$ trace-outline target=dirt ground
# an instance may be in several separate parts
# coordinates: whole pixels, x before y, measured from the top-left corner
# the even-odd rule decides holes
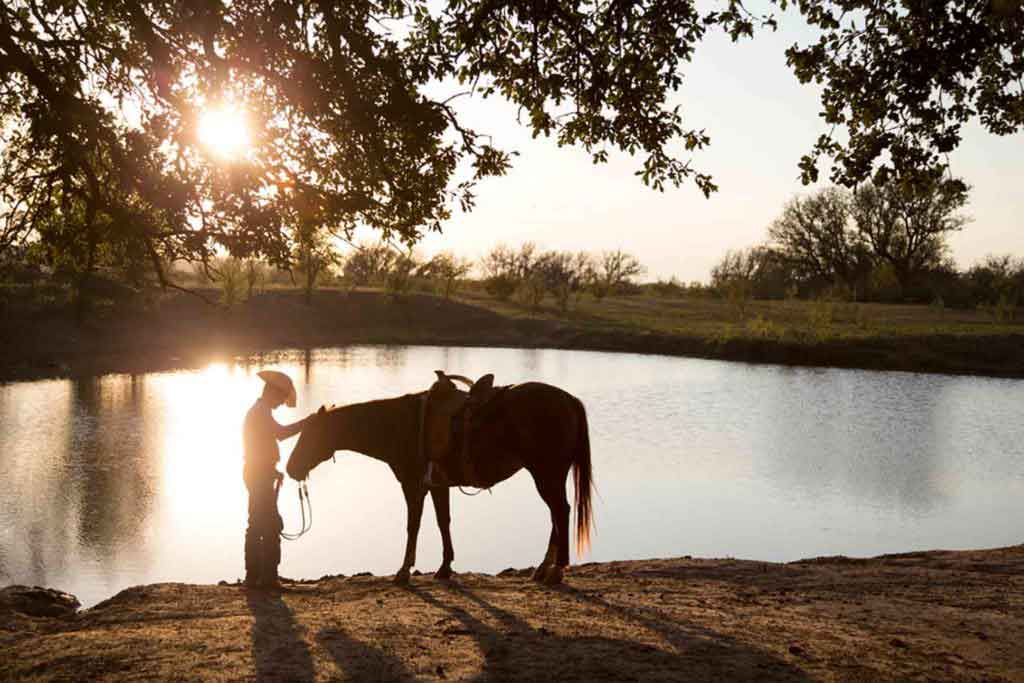
[[[388,577],[334,577],[289,584],[282,594],[249,591],[237,586],[164,584],[132,588],[70,619],[33,618],[0,610],[0,680],[311,680],[724,681],[747,680],[770,681],[1024,681],[1024,545],[998,550],[914,553],[869,559],[826,558],[783,564],[730,560],[675,559],[586,564],[572,568],[563,587],[547,588],[529,581],[526,571],[507,570],[498,576],[464,574],[447,583],[416,575],[410,588],[395,587]]]

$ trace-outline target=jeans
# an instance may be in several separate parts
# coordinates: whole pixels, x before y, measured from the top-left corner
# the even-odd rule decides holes
[[[283,528],[283,521],[277,509],[276,473],[245,477],[248,494],[248,525],[245,536],[245,564],[247,579],[272,580],[277,578],[278,566],[280,562],[280,533]]]

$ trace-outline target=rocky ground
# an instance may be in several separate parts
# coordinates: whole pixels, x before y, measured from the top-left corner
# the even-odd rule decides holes
[[[408,589],[394,586],[388,577],[332,577],[289,584],[281,594],[251,591],[235,586],[164,584],[131,588],[91,609],[77,613],[67,596],[0,592],[0,680],[174,679],[179,680],[312,680],[733,681],[737,680],[942,681],[1024,681],[1024,546],[993,550],[915,553],[869,559],[823,558],[786,564],[731,560],[670,559],[581,565],[571,569],[563,586],[549,589],[529,581],[527,569],[494,576],[463,573],[448,583],[417,575]]]

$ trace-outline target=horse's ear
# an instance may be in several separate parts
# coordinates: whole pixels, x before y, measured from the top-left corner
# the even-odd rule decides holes
[[[321,415],[325,413],[326,411],[326,409],[324,405],[321,405],[321,406],[317,412],[318,415]]]
[[[446,375],[445,374],[442,370],[435,370],[435,373],[438,379],[439,380],[443,380],[447,379]]]

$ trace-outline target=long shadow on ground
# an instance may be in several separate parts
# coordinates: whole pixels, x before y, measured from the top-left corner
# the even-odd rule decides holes
[[[253,654],[256,670],[256,681],[313,681],[315,677],[313,660],[310,651],[291,610],[278,595],[254,592],[247,594],[246,601],[254,620],[251,632]]]
[[[670,652],[642,642],[584,635],[569,637],[557,636],[543,628],[537,629],[515,614],[494,605],[466,587],[452,584],[446,592],[451,599],[413,588],[411,592],[427,603],[447,613],[465,627],[459,632],[474,637],[484,658],[483,669],[473,680],[548,680],[571,681],[634,680],[738,681],[808,681],[805,673],[771,654],[696,624],[679,624],[669,615],[629,611],[577,592],[569,593],[598,608],[611,619],[627,622],[624,626],[661,635],[676,652]],[[477,607],[485,616],[474,615]]]
[[[414,680],[414,676],[405,666],[401,659],[385,651],[353,638],[340,629],[329,628],[320,630],[316,637],[318,644],[329,653],[335,664],[348,680],[361,681],[403,681]]]

